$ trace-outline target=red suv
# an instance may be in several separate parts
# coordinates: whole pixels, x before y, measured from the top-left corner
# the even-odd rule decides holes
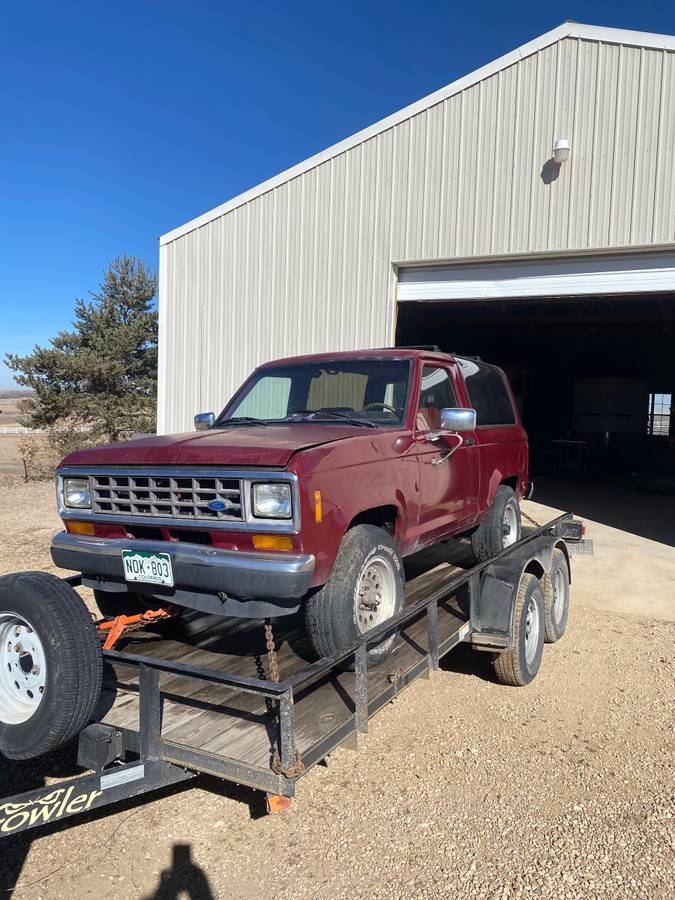
[[[469,536],[477,559],[489,559],[520,535],[519,499],[529,491],[527,438],[503,371],[478,359],[449,355],[429,349],[398,348],[312,355],[274,361],[257,368],[217,417],[210,413],[195,416],[197,433],[152,437],[70,454],[62,463],[56,476],[59,505],[66,530],[53,539],[52,556],[57,566],[83,573],[83,583],[94,588],[101,611],[109,616],[167,603],[218,615],[261,618],[303,611],[309,640],[319,656],[331,656],[354,644],[359,636],[399,612],[405,599],[402,557],[452,536]],[[384,659],[394,642],[391,637],[370,650],[371,663]]]

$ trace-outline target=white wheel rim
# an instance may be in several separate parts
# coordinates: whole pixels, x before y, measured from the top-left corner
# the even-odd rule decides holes
[[[45,688],[47,673],[46,658],[42,642],[38,634],[29,622],[14,613],[0,611],[0,723],[8,725],[17,725],[28,721],[36,712],[42,700]]]
[[[505,508],[503,516],[502,527],[502,542],[504,548],[517,542],[518,538],[518,520],[516,508],[512,503],[508,503]]]
[[[556,623],[560,623],[563,616],[565,605],[565,580],[563,572],[559,568],[555,574],[552,585],[553,595],[553,616]]]
[[[525,654],[528,665],[532,663],[536,655],[539,641],[540,623],[539,607],[534,598],[530,598],[528,602],[525,625]]]
[[[396,593],[395,576],[388,561],[382,557],[376,556],[369,559],[363,568],[356,585],[354,596],[355,620],[360,633],[364,633],[376,627],[393,616],[395,611]]]

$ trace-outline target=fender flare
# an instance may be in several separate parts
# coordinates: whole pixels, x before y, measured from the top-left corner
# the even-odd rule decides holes
[[[476,591],[471,607],[472,642],[478,649],[503,651],[511,648],[513,616],[518,585],[524,574],[533,574],[541,581],[550,570],[553,551],[559,548],[565,556],[571,583],[571,571],[569,555],[564,539],[554,536],[543,535],[524,546],[506,551],[481,572],[480,590]]]

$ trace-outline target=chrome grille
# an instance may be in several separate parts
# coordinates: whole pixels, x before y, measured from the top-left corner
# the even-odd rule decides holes
[[[242,521],[242,488],[240,479],[194,475],[184,477],[145,473],[139,475],[97,474],[91,476],[93,512],[108,515],[122,515],[132,517],[158,517],[189,520]],[[209,503],[217,508],[210,508]]]

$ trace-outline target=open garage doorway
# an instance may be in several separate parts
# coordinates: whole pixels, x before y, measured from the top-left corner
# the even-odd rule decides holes
[[[530,439],[532,475],[535,481],[535,496],[551,506],[571,508],[576,514],[675,546],[675,417],[671,403],[675,388],[675,293],[508,298],[497,299],[409,300],[398,303],[396,345],[432,344],[456,354],[477,355],[504,368],[512,383]]]

